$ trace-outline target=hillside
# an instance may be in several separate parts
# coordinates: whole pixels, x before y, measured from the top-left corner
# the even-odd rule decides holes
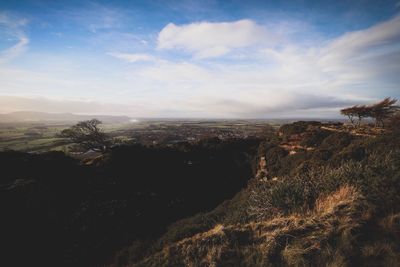
[[[400,262],[400,246],[398,242],[400,227],[399,205],[400,201],[400,141],[398,133],[389,131],[366,135],[344,130],[339,131],[331,129],[345,129],[338,125],[329,125],[316,122],[298,122],[280,127],[279,136],[271,136],[259,147],[257,176],[249,181],[247,187],[230,200],[225,202],[211,212],[199,214],[175,223],[169,229],[157,242],[138,241],[118,253],[112,266],[398,266]]]
[[[0,229],[2,252],[4,256],[0,260],[0,266],[99,266],[111,260],[115,252],[128,245],[134,240],[145,239],[155,240],[165,232],[168,225],[180,219],[211,210],[223,201],[230,198],[243,187],[253,175],[252,160],[256,153],[260,140],[254,139],[235,139],[223,141],[216,139],[207,139],[195,144],[184,143],[173,146],[161,146],[127,145],[113,147],[109,153],[97,159],[90,164],[81,162],[61,152],[29,153],[10,151],[0,152],[2,171],[0,178],[0,207],[2,214]]]
[[[273,128],[264,132],[263,138],[208,138],[191,143],[181,142],[170,145],[125,144],[112,147],[107,153],[91,161],[80,161],[61,152],[29,153],[10,151],[0,152],[0,159],[3,174],[0,179],[1,244],[4,248],[0,264],[7,266],[253,266],[398,266],[400,253],[398,240],[400,231],[400,138],[398,126],[384,129],[367,126],[354,129],[343,125],[317,122],[297,122],[284,125],[275,133]]]

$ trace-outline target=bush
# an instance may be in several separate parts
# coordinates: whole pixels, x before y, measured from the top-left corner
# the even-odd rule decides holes
[[[280,127],[279,132],[284,136],[289,136],[295,134],[299,134],[303,133],[310,127],[320,126],[321,124],[321,122],[313,121],[300,121],[289,124],[286,124]]]
[[[351,143],[355,138],[355,137],[348,133],[344,132],[334,132],[329,135],[325,138],[321,144],[320,149],[340,150],[346,147],[351,144]]]
[[[282,148],[278,146],[274,146],[272,147],[266,151],[265,157],[268,168],[268,172],[272,174],[273,175],[281,170],[283,166],[282,165],[282,161],[288,154],[288,152]]]
[[[327,130],[323,130],[318,128],[311,131],[305,133],[300,144],[301,145],[307,147],[315,147],[321,144],[324,140],[326,138],[330,135],[332,134],[332,132]]]

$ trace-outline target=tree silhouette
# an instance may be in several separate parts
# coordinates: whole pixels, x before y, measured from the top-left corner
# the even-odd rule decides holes
[[[356,106],[352,107],[351,107],[340,110],[340,113],[343,115],[348,117],[350,121],[353,126],[355,125],[354,116],[355,118],[356,114],[355,108]]]
[[[394,105],[397,101],[397,99],[393,99],[389,97],[388,97],[383,100],[369,107],[370,109],[370,117],[374,118],[375,120],[375,125],[376,127],[380,125],[384,128],[384,120],[385,120],[391,117],[395,112],[399,110],[399,107]]]
[[[74,125],[67,129],[64,129],[60,134],[61,137],[70,139],[74,143],[78,146],[78,148],[81,152],[85,152],[90,150],[100,152],[104,152],[108,150],[111,144],[109,137],[98,127],[102,122],[96,119],[91,119],[93,120],[82,121]]]
[[[370,115],[370,109],[369,107],[364,105],[360,106],[361,105],[357,105],[355,106],[343,109],[340,111],[342,115],[348,116],[349,119],[353,126],[360,126],[363,118],[371,116]],[[357,121],[355,121],[355,116],[357,119]]]
[[[397,99],[393,99],[388,97],[383,100],[377,103],[370,105],[358,105],[343,109],[340,111],[342,115],[348,116],[349,119],[353,126],[360,126],[363,118],[370,117],[375,119],[375,127],[381,126],[384,127],[384,121],[390,118],[399,110],[399,106],[394,105],[397,101]],[[357,124],[355,121],[354,117],[358,117]]]

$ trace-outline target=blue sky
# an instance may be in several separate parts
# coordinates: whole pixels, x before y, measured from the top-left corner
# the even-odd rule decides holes
[[[0,1],[0,112],[24,110],[94,114],[123,114],[135,117],[259,118],[296,117],[336,117],[339,108],[354,104],[372,102],[387,96],[400,98],[400,1],[219,1],[28,1]]]

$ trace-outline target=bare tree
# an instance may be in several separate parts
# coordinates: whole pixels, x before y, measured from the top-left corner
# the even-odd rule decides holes
[[[90,150],[104,153],[104,152],[108,150],[111,144],[109,137],[102,130],[99,126],[102,122],[96,119],[91,119],[93,120],[82,121],[74,125],[67,129],[64,129],[60,134],[61,137],[70,139],[74,143],[78,146],[79,150],[86,152],[86,151]]]

